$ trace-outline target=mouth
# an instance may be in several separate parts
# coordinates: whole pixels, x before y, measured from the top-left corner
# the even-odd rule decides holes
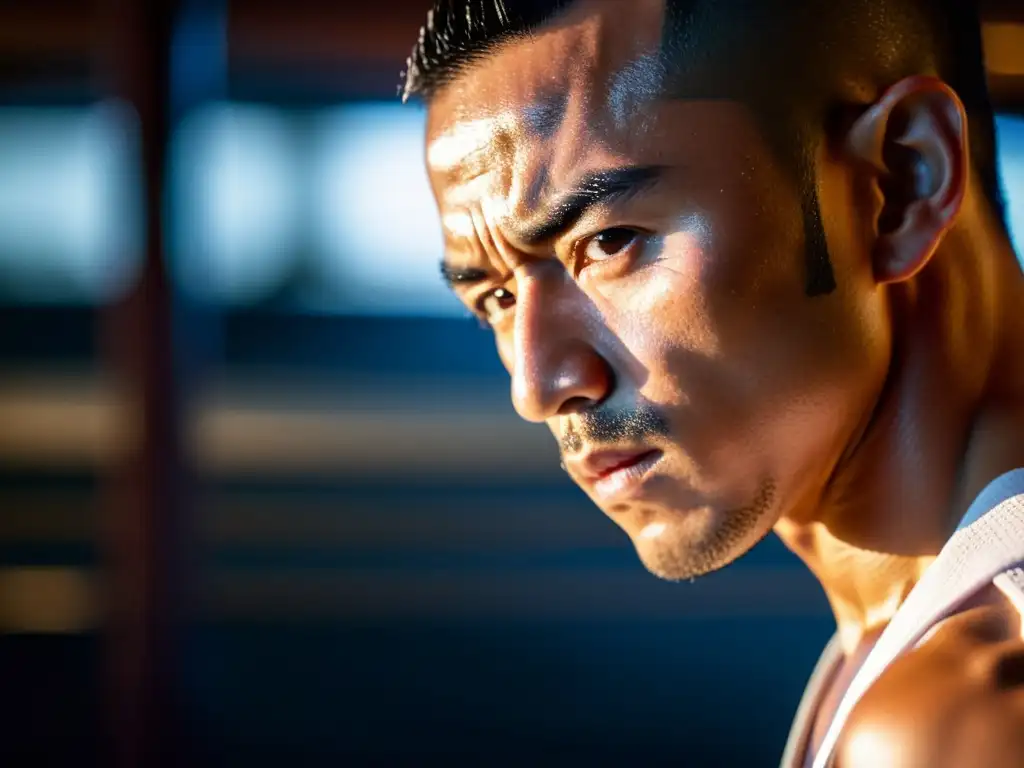
[[[661,450],[654,450],[623,452],[601,452],[589,454],[583,459],[581,467],[583,477],[593,494],[602,501],[609,502],[622,499],[639,489],[646,477],[664,455]]]

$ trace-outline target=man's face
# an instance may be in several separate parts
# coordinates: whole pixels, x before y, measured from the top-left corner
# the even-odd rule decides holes
[[[738,102],[671,98],[663,94],[658,54],[663,12],[660,0],[630,2],[583,0],[528,39],[506,45],[459,75],[429,106],[426,159],[445,234],[447,271],[460,298],[492,327],[500,357],[511,375],[513,401],[522,418],[547,424],[561,445],[568,473],[630,537],[647,568],[666,579],[688,578],[721,567],[753,547],[782,515],[806,517],[867,417],[885,378],[891,344],[887,314],[867,256],[871,212],[863,212],[848,168],[824,156],[818,164],[818,186],[838,289],[827,296],[807,298],[805,241],[799,191],[770,152],[750,112]]]

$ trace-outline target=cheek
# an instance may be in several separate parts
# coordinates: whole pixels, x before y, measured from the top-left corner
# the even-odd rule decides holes
[[[713,351],[715,344],[713,329],[708,323],[706,278],[711,226],[703,215],[689,215],[675,231],[651,246],[651,252],[627,275],[598,288],[600,306],[606,317],[615,318],[616,333],[632,354],[647,367],[662,368],[658,361],[680,347]]]
[[[829,296],[810,298],[804,292],[804,255],[802,227],[770,226],[772,217],[734,218],[730,227],[722,210],[667,238],[658,257],[607,293],[608,304],[619,306],[617,325],[622,339],[644,369],[643,393],[646,398],[675,407],[674,425],[680,442],[693,464],[712,475],[736,473],[785,475],[834,451],[851,430],[878,377],[884,375],[884,350],[877,345],[876,307],[869,306],[859,285],[848,283]]]

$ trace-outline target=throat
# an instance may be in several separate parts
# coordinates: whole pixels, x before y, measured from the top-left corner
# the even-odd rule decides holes
[[[821,584],[835,617],[842,647],[847,657],[853,658],[884,629],[929,566],[934,562],[937,552],[923,555],[902,555],[859,547],[835,536],[824,523],[797,526],[784,520],[777,523],[776,532],[784,542],[809,568]]]
[[[823,585],[837,622],[837,629],[844,652],[851,658],[857,658],[866,646],[870,647],[896,614],[927,568],[934,561],[934,557],[903,558],[867,553],[857,570],[847,573],[838,573],[828,580],[828,586]],[[866,580],[865,573],[870,575]]]

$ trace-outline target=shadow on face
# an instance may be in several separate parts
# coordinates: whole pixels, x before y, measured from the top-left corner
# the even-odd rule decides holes
[[[801,191],[773,154],[748,107],[731,99],[681,98],[664,93],[659,79],[660,3],[580,3],[529,38],[506,44],[462,73],[429,104],[427,164],[445,233],[447,277],[462,300],[493,330],[498,352],[511,376],[513,401],[522,417],[547,424],[560,442],[569,474],[631,538],[647,568],[661,577],[679,580],[720,568],[752,547],[778,519],[820,489],[885,377],[888,340],[876,332],[883,310],[869,268],[856,258],[837,258],[841,290],[811,298],[806,290],[807,241]],[[838,232],[840,257],[854,235]]]

